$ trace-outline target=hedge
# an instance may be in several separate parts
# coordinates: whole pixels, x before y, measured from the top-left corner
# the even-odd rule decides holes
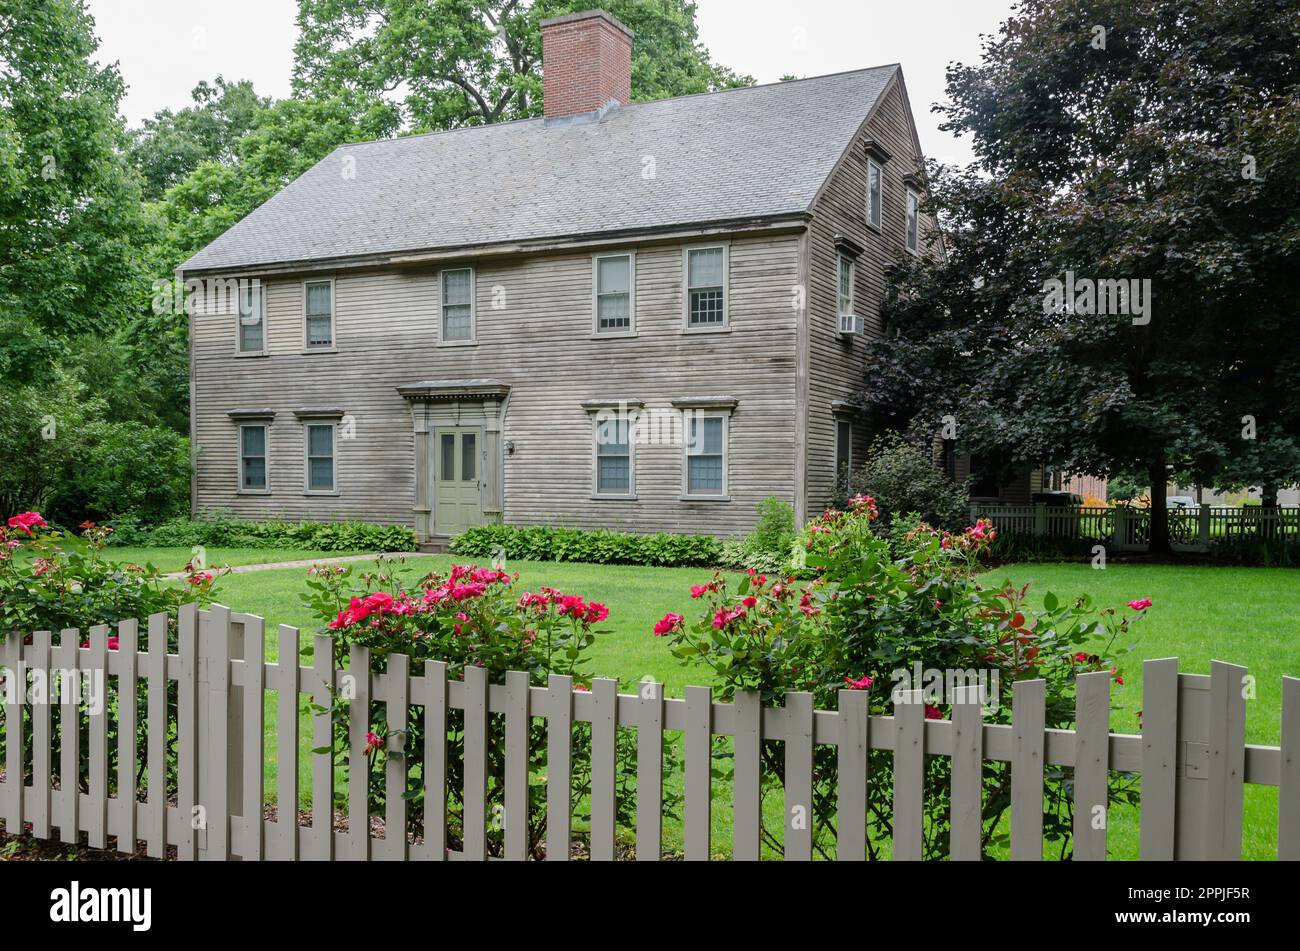
[[[548,527],[515,527],[495,524],[472,528],[454,538],[450,547],[456,555],[477,559],[489,559],[501,556],[514,560],[578,562],[597,564],[619,564],[667,567],[714,567],[721,563],[723,543],[713,536],[667,534],[640,534],[602,530],[584,530]]]
[[[189,547],[200,545],[211,547],[248,548],[274,547],[334,551],[410,552],[416,550],[418,540],[410,527],[351,521],[330,522],[250,521],[223,516],[212,516],[195,519],[172,519],[151,528],[142,527],[136,520],[124,519],[112,524],[114,530],[109,543],[116,546]]]

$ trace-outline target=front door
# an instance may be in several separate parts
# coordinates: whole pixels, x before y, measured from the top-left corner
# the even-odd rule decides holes
[[[481,488],[481,456],[482,442],[480,430],[476,428],[440,428],[435,431],[434,450],[434,464],[435,534],[451,536],[483,523]]]

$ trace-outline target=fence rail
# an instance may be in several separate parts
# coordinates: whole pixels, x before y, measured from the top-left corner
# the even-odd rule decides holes
[[[1144,662],[1142,734],[1112,734],[1108,727],[1110,678],[1106,672],[1079,675],[1074,729],[1045,729],[1045,683],[1039,679],[1014,683],[1011,724],[987,723],[975,687],[964,688],[950,720],[926,719],[920,692],[913,690],[892,716],[870,714],[864,691],[840,690],[836,710],[815,710],[811,693],[787,693],[783,707],[763,707],[756,693],[717,703],[708,687],[686,687],[684,699],[666,699],[661,684],[646,684],[638,695],[618,694],[616,680],[596,679],[588,692],[559,675],[540,687],[519,671],[492,685],[481,668],[466,668],[463,680],[449,680],[445,663],[430,661],[413,671],[403,655],[389,655],[386,673],[373,673],[366,649],[352,647],[347,668],[334,668],[331,638],[315,637],[312,665],[299,664],[300,632],[278,628],[279,663],[264,661],[264,621],[257,616],[182,608],[170,654],[167,615],[149,617],[147,650],[137,651],[137,622],[120,624],[118,650],[107,649],[108,627],[92,627],[87,648],[76,631],[8,638],[0,654],[6,672],[4,782],[0,783],[0,816],[11,834],[30,822],[32,835],[104,848],[114,836],[118,850],[162,857],[171,846],[181,860],[480,860],[488,858],[486,791],[489,755],[505,755],[503,858],[527,858],[529,724],[537,717],[547,722],[546,858],[570,858],[573,808],[570,779],[575,724],[591,724],[590,857],[615,858],[616,730],[636,729],[636,859],[661,858],[664,734],[684,736],[684,853],[689,861],[711,858],[713,736],[732,738],[734,760],[732,852],[735,859],[758,860],[761,846],[761,750],[767,740],[783,744],[786,860],[813,857],[812,821],[795,821],[812,800],[814,747],[834,746],[838,765],[836,852],[842,861],[866,858],[869,750],[893,754],[893,858],[921,858],[926,757],[951,759],[951,858],[981,859],[981,777],[984,762],[1011,763],[1010,858],[1042,859],[1045,768],[1073,769],[1075,859],[1106,859],[1107,828],[1091,820],[1106,806],[1112,770],[1141,775],[1140,854],[1145,859],[1240,858],[1244,783],[1279,787],[1278,858],[1300,859],[1300,679],[1283,677],[1281,746],[1245,744],[1244,667],[1215,661],[1209,675],[1180,673],[1176,658]],[[86,764],[81,765],[80,730],[60,731],[58,783],[52,780],[51,706],[29,693],[38,679],[65,669],[115,678],[117,695],[146,698],[147,754],[137,763],[136,703],[117,704],[117,782],[108,778],[108,712],[90,710]],[[372,703],[383,704],[391,749],[399,750],[416,707],[424,714],[423,840],[406,836],[407,764],[401,755],[387,757],[383,838],[373,832],[369,816],[367,738]],[[352,715],[349,726],[346,830],[335,828],[336,779],[329,706],[346,686]],[[298,824],[301,695],[312,701],[311,822]],[[447,849],[447,782],[453,764],[463,777],[462,848]],[[276,796],[287,808],[265,819],[265,719],[276,723]],[[463,718],[463,763],[448,762],[447,725],[452,710]],[[169,783],[164,741],[174,728],[178,758],[175,784]],[[60,697],[60,723],[76,722],[79,701]],[[504,750],[491,749],[493,716],[504,718]],[[23,713],[29,716],[31,745],[23,743]]]
[[[1135,507],[1019,505],[995,503],[972,503],[969,517],[990,519],[998,530],[1004,533],[1098,542],[1116,550],[1145,550],[1149,545],[1150,509]],[[1170,508],[1168,512],[1170,543],[1175,550],[1207,552],[1214,542],[1240,540],[1300,540],[1300,507],[1263,508],[1258,506],[1220,506],[1202,505],[1194,508]]]

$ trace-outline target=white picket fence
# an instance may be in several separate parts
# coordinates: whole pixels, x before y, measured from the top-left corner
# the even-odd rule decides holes
[[[999,532],[1065,539],[1092,540],[1118,551],[1147,550],[1149,539],[1150,510],[1138,507],[1020,505],[974,502],[969,509],[972,522],[980,518],[990,519]],[[1258,506],[1220,506],[1202,505],[1194,508],[1168,509],[1170,545],[1176,551],[1207,552],[1215,541],[1239,539],[1300,539],[1300,507],[1263,508]]]
[[[1075,729],[1045,729],[1045,683],[1039,679],[1014,683],[1012,724],[985,723],[979,702],[957,703],[952,720],[926,720],[919,691],[892,716],[870,715],[865,691],[841,690],[837,710],[814,710],[811,694],[789,693],[782,708],[764,708],[755,693],[716,703],[707,687],[687,687],[684,699],[666,699],[659,684],[632,695],[618,695],[614,679],[596,679],[588,693],[561,675],[538,687],[521,671],[491,685],[483,669],[468,668],[463,681],[448,681],[446,664],[430,661],[414,672],[403,655],[389,655],[386,674],[372,673],[367,650],[353,647],[346,669],[334,669],[331,638],[315,637],[312,665],[299,665],[300,634],[292,626],[278,628],[279,664],[264,661],[264,621],[256,616],[188,607],[179,613],[178,653],[166,652],[167,615],[149,617],[147,651],[137,652],[137,623],[119,625],[119,650],[107,650],[108,627],[93,627],[86,649],[75,631],[6,640],[0,664],[26,683],[55,668],[104,673],[125,697],[147,692],[147,763],[137,762],[135,704],[119,703],[117,795],[109,794],[107,712],[90,715],[87,770],[79,768],[79,731],[67,732],[59,772],[77,783],[52,784],[50,706],[13,689],[6,694],[4,766],[0,814],[11,834],[30,824],[33,835],[104,848],[115,837],[117,850],[161,857],[171,845],[180,859],[467,860],[488,858],[486,783],[492,716],[505,718],[504,859],[527,858],[529,724],[537,717],[547,721],[546,854],[552,861],[570,858],[573,809],[570,776],[574,724],[591,723],[590,856],[598,860],[615,858],[616,729],[636,728],[636,859],[660,859],[663,845],[662,770],[666,733],[684,735],[684,854],[691,861],[711,858],[713,736],[731,737],[734,755],[732,852],[735,859],[760,858],[760,755],[765,740],[784,745],[785,859],[813,857],[812,823],[792,819],[813,800],[813,747],[823,743],[838,750],[837,856],[845,861],[865,858],[869,749],[893,753],[893,858],[921,858],[926,756],[951,758],[951,857],[981,859],[981,774],[985,760],[1011,763],[1010,858],[1042,859],[1045,767],[1074,770],[1074,858],[1097,861],[1107,857],[1107,828],[1093,821],[1099,803],[1104,810],[1111,770],[1141,775],[1140,852],[1147,859],[1240,858],[1245,783],[1279,788],[1278,858],[1300,859],[1300,679],[1283,678],[1281,747],[1245,744],[1245,668],[1215,661],[1209,675],[1179,673],[1176,658],[1144,663],[1142,734],[1109,732],[1109,673],[1079,676]],[[425,711],[423,840],[406,837],[406,763],[399,755],[387,758],[385,830],[381,838],[370,827],[366,767],[348,770],[346,830],[336,829],[330,703],[345,682],[352,684],[348,760],[365,765],[370,703],[383,703],[389,737],[403,737],[414,708]],[[295,807],[264,818],[265,717],[277,725],[276,798],[296,807],[298,801],[300,696],[320,705],[311,722],[311,824],[299,825]],[[447,850],[448,713],[463,712],[463,849]],[[164,739],[173,726],[180,760],[174,789],[166,780]],[[21,726],[24,704],[31,718],[32,760],[26,764]],[[59,718],[74,723],[77,701],[64,700]],[[169,722],[167,692],[177,689],[176,719]],[[148,794],[137,794],[139,765],[143,765]],[[267,709],[267,690],[277,691],[275,710]]]

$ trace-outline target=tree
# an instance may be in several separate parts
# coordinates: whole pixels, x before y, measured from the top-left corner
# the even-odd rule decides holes
[[[1300,316],[1294,304],[1300,287],[1300,65],[1293,53],[1300,12],[1294,0],[1105,0],[1022,0],[996,37],[987,38],[980,64],[949,68],[945,129],[971,135],[977,163],[965,172],[931,167],[931,202],[942,223],[946,254],[901,267],[886,310],[889,332],[872,350],[865,387],[878,412],[897,425],[923,418],[936,432],[942,415],[955,416],[961,446],[1009,465],[1046,464],[1098,476],[1139,465],[1152,485],[1152,550],[1168,551],[1165,486],[1170,477],[1210,485],[1217,477],[1278,483],[1300,481],[1300,416],[1293,390],[1300,375]],[[1254,438],[1245,438],[1245,417],[1258,421]]]
[[[359,0],[300,0],[294,76],[295,95],[338,95],[342,90],[375,100],[398,96],[403,121],[416,131],[436,130],[536,116],[541,113],[541,19],[591,8],[587,0]],[[698,39],[694,4],[688,0],[610,0],[602,6],[633,30],[632,99],[642,101],[750,84],[753,80],[714,63]]]

